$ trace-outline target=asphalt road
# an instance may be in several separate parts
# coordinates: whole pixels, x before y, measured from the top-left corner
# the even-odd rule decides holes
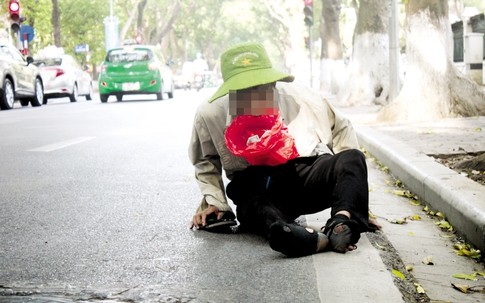
[[[177,89],[174,99],[155,100],[153,96],[133,96],[121,102],[101,103],[97,97],[92,101],[81,100],[71,104],[67,98],[50,100],[48,104],[37,108],[16,106],[12,110],[0,112],[0,278],[0,302],[68,302],[76,300],[109,302],[119,300],[178,302],[317,302],[316,275],[311,258],[289,259],[271,250],[264,239],[248,235],[217,235],[189,230],[188,225],[201,197],[193,175],[193,169],[187,157],[187,150],[195,108],[207,90],[186,92]]]

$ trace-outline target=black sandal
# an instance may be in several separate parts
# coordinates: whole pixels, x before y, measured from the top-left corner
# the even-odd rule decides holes
[[[341,253],[345,253],[347,248],[351,245],[357,248],[356,244],[360,238],[360,233],[358,223],[354,220],[349,219],[346,215],[338,214],[328,220],[326,224],[322,229],[324,234],[328,237],[330,244],[330,248],[336,251]],[[335,227],[342,226],[344,227],[338,232],[335,231]]]
[[[269,227],[269,233],[268,238],[270,246],[273,250],[280,252],[291,257],[299,257],[309,255],[316,253],[318,240],[318,232],[314,230],[298,225],[295,223],[285,223],[281,221],[277,221]]]
[[[225,211],[221,218],[217,220],[217,216],[214,212],[206,217],[206,226],[200,226],[198,230],[205,230],[210,232],[219,233],[233,233],[232,226],[237,225],[235,214],[230,211]]]

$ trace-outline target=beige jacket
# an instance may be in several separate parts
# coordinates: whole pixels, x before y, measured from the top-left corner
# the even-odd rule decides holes
[[[344,150],[358,148],[357,138],[350,121],[335,111],[332,105],[318,92],[298,82],[277,82],[276,88],[279,94],[279,109],[290,134],[295,139],[295,143],[300,156],[304,157],[327,153],[337,153]],[[205,209],[210,205],[214,205],[222,211],[232,211],[227,202],[222,175],[222,170],[224,170],[228,179],[232,179],[234,171],[242,170],[249,165],[244,158],[234,156],[228,149],[225,143],[224,134],[227,127],[232,121],[234,117],[229,115],[229,107],[228,94],[210,103],[204,101],[198,108],[195,115],[192,135],[189,147],[189,158],[195,168],[195,176],[202,194],[203,198],[197,212]]]

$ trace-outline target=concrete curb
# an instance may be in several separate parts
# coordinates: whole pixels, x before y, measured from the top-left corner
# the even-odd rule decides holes
[[[482,251],[485,251],[485,187],[475,182],[436,162],[430,157],[405,144],[371,128],[361,125],[354,125],[360,145],[383,164],[387,166],[392,174],[403,182],[411,191],[428,204],[435,211],[440,211],[445,215],[447,220],[459,234],[464,236],[472,244]]]

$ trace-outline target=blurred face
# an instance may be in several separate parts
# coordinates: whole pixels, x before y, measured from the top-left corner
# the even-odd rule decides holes
[[[247,89],[234,91],[229,91],[229,99],[230,105],[229,107],[230,115],[236,116],[241,115],[277,115],[278,113],[277,91],[275,89],[275,83],[272,83],[254,87],[252,87]]]

